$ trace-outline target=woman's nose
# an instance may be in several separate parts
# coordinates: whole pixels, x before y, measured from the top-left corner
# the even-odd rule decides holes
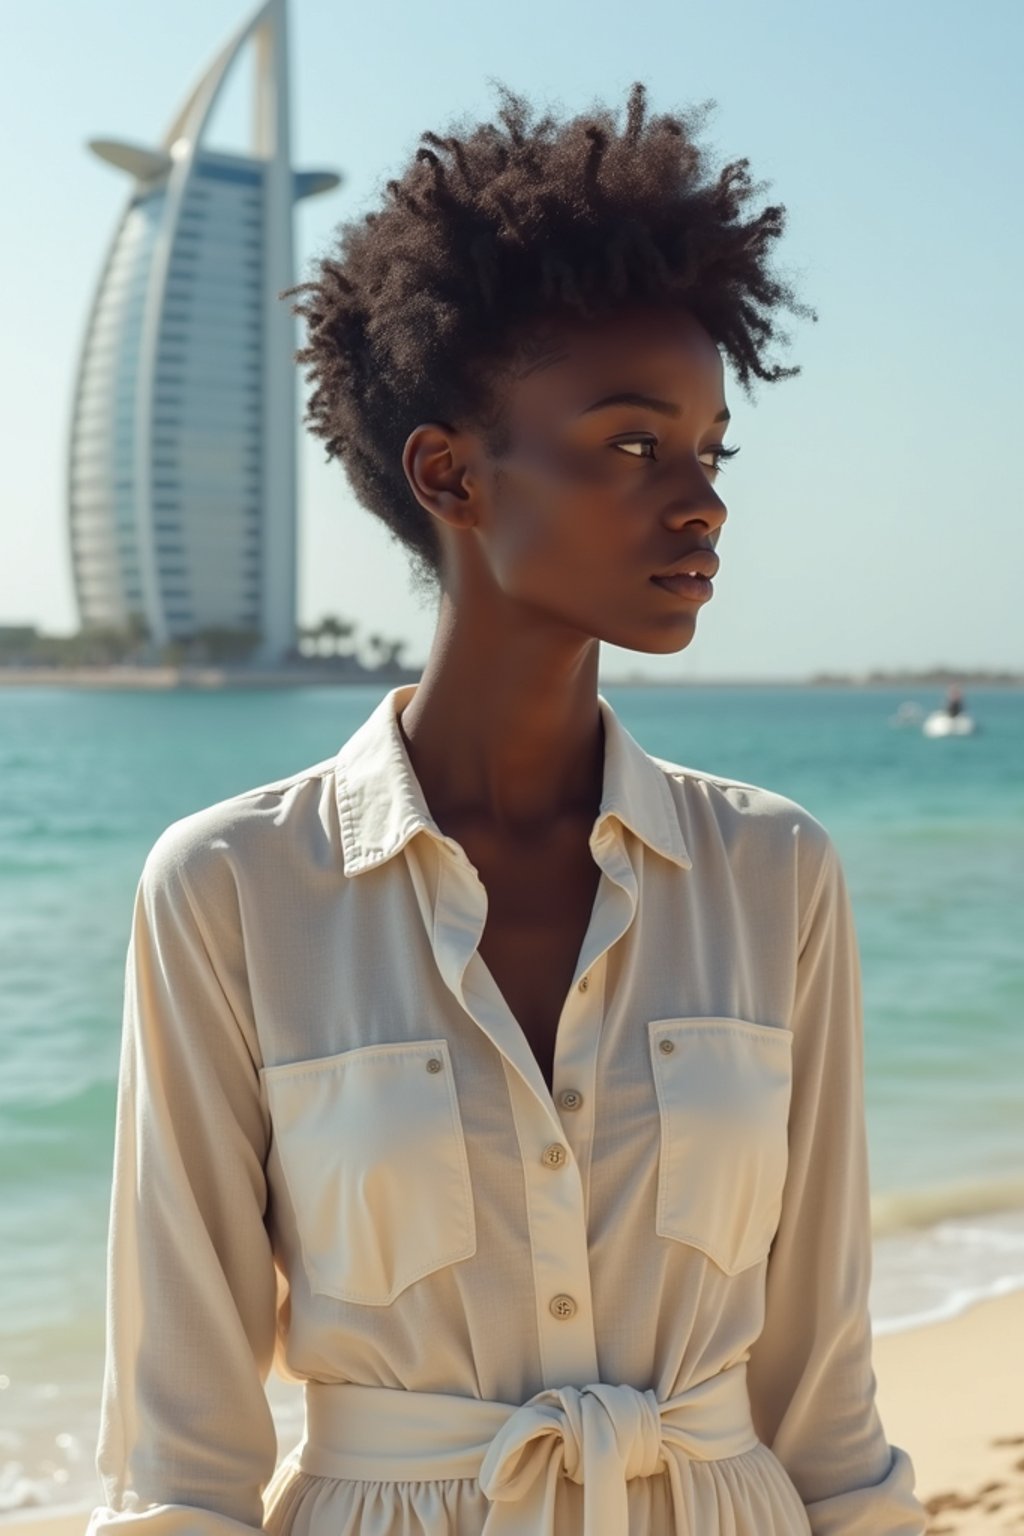
[[[677,529],[691,522],[703,522],[711,532],[718,534],[728,515],[726,505],[705,477],[704,483],[686,498],[680,498],[667,509],[665,515],[666,523]]]

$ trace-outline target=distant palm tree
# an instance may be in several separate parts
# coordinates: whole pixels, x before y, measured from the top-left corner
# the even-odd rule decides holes
[[[319,624],[311,624],[297,627],[297,632],[300,644],[305,641],[309,643],[302,653],[307,656],[311,654],[316,655],[320,653],[320,640],[321,632]]]
[[[326,654],[331,655],[337,655],[344,652],[339,642],[349,638],[353,634],[355,626],[352,622],[344,620],[335,615],[328,614],[322,617],[315,631],[317,636],[325,638],[328,642]]]
[[[372,667],[381,665],[380,659],[386,643],[381,635],[377,633],[371,633],[366,637],[365,646],[367,665]]]
[[[402,663],[401,659],[402,653],[407,650],[408,642],[403,639],[385,641],[381,665],[385,667],[400,667]]]

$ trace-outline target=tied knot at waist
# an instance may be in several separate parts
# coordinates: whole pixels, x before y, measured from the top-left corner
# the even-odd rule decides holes
[[[482,1536],[521,1536],[521,1532],[553,1530],[558,1482],[567,1479],[583,1487],[583,1536],[623,1536],[628,1529],[627,1482],[667,1470],[680,1534],[690,1530],[682,1476],[687,1460],[715,1460],[739,1454],[759,1443],[750,1415],[745,1360],[663,1402],[654,1391],[604,1383],[543,1389],[519,1406],[450,1394],[309,1381],[306,1385],[306,1434],[297,1451],[300,1468],[323,1476],[368,1480],[475,1478],[491,1504]]]
[[[482,1462],[479,1477],[482,1490],[492,1500],[518,1499],[540,1473],[542,1461],[557,1456],[563,1474],[577,1484],[589,1485],[592,1469],[603,1464],[613,1465],[623,1481],[656,1473],[664,1463],[660,1404],[653,1390],[640,1390],[630,1386],[599,1383],[580,1388],[573,1386],[543,1390],[511,1413],[492,1441]]]

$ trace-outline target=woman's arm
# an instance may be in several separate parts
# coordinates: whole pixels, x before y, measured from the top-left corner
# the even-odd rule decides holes
[[[868,1296],[872,1269],[868,1150],[864,1106],[862,991],[857,938],[844,872],[832,840],[824,835],[813,892],[802,919],[793,1017],[793,1081],[789,1137],[789,1162],[782,1213],[768,1261],[765,1324],[748,1360],[748,1385],[756,1431],[782,1463],[803,1499],[814,1536],[924,1536],[927,1515],[914,1494],[914,1470],[907,1452],[888,1443],[876,1406]]]
[[[266,1129],[259,1098],[258,1052],[247,1004],[247,984],[234,902],[216,926],[226,932],[216,945],[193,900],[184,869],[187,846],[178,823],[160,836],[146,860],[136,894],[126,970],[107,1264],[107,1329],[100,1432],[96,1460],[106,1502],[91,1513],[88,1536],[219,1536],[263,1529],[262,1493],[276,1463],[277,1435],[263,1385],[274,1359],[276,1271],[264,1222]]]

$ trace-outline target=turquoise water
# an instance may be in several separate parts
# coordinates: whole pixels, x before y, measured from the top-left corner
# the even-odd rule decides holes
[[[843,858],[858,924],[864,980],[868,1117],[876,1234],[872,1314],[877,1332],[914,1325],[1024,1280],[1024,691],[970,690],[968,705],[983,729],[973,738],[935,741],[890,720],[906,699],[935,708],[939,691],[756,688],[629,689],[601,687],[629,730],[655,755],[774,789],[801,802],[830,829]],[[168,823],[198,807],[330,757],[378,702],[384,690],[362,688],[192,693],[92,692],[41,688],[0,690],[0,1220],[0,1510],[41,1502],[97,1502],[93,1465],[103,1342],[104,1261],[124,959],[135,887],[146,852]],[[274,1379],[270,1388],[282,1449],[297,1440],[302,1418],[294,1386]]]

